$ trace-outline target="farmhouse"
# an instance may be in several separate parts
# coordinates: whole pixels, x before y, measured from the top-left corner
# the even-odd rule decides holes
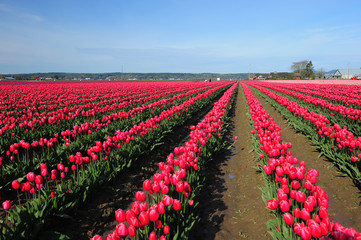
[[[354,77],[360,77],[361,75],[361,68],[359,69],[338,69],[333,73],[331,77],[337,79],[350,79]]]

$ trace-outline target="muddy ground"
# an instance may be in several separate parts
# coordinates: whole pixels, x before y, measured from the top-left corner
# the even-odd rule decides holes
[[[253,168],[257,163],[257,156],[252,150],[249,121],[246,111],[242,90],[240,87],[233,112],[232,125],[228,138],[233,140],[233,136],[238,136],[238,140],[231,149],[216,157],[211,166],[209,174],[213,177],[208,179],[201,198],[201,222],[190,239],[272,239],[266,227],[266,222],[273,217],[262,200],[259,188],[264,186],[262,176]],[[68,235],[73,239],[88,239],[96,234],[103,234],[115,227],[114,211],[120,208],[126,209],[133,199],[133,193],[141,188],[143,180],[153,175],[157,168],[157,162],[163,161],[171,151],[186,139],[190,124],[194,124],[201,119],[197,118],[175,133],[178,137],[174,139],[146,161],[140,161],[129,170],[127,174],[118,178],[114,185],[107,187],[73,215],[71,219],[66,221],[54,219],[48,224],[48,228]],[[261,97],[256,95],[267,111],[281,127],[282,139],[293,144],[292,150],[293,156],[305,161],[308,168],[318,169],[320,173],[318,185],[322,186],[331,199],[329,209],[330,217],[348,227],[361,231],[360,190],[356,188],[349,178],[340,177],[336,168],[324,157],[318,158],[318,153],[312,146],[311,142],[303,135],[294,131],[280,114]]]

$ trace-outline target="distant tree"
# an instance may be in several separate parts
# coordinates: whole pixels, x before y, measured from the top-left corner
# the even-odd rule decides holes
[[[305,78],[312,78],[313,72],[313,66],[312,61],[304,60],[303,61],[295,62],[292,64],[291,68],[294,72],[297,75],[304,79]]]
[[[313,79],[314,77],[314,68],[312,62],[313,61],[309,61],[306,65],[305,69],[303,73],[302,75],[301,73],[301,77],[303,74],[303,78]]]
[[[24,77],[21,75],[16,75],[15,78],[15,80],[24,80]]]
[[[291,67],[292,70],[296,73],[302,74],[302,70],[303,72],[306,68],[307,63],[308,65],[308,61],[306,60],[302,60],[304,61],[294,62],[293,63]]]
[[[322,68],[320,68],[316,73],[316,77],[320,79],[322,79],[325,75],[326,73],[324,69]]]

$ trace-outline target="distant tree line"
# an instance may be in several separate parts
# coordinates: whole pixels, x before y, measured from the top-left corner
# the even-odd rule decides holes
[[[12,77],[16,80],[28,80],[40,78],[42,79],[71,80],[85,79],[94,80],[185,80],[208,79],[212,79],[214,80],[218,78],[222,80],[229,79],[245,79],[248,77],[248,73],[228,74],[206,73],[146,73],[123,73],[119,72],[109,73],[71,73],[52,72],[48,73],[40,73],[18,74],[3,74],[2,77]]]

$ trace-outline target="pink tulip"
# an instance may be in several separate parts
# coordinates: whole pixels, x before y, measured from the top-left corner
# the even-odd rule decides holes
[[[7,200],[3,202],[2,205],[3,209],[6,210],[10,209],[11,205],[12,205],[13,201]]]
[[[125,221],[125,214],[122,209],[119,208],[116,212],[115,210],[115,218],[117,221],[117,222],[121,223]]]
[[[136,195],[136,200],[139,201],[145,201],[146,200],[146,196],[144,192],[140,191],[137,191],[135,197]]]
[[[181,202],[179,200],[175,199],[174,198],[173,205],[174,210],[179,211],[180,210],[182,206],[181,207]]]
[[[20,188],[20,182],[19,184],[18,180],[14,180],[12,183],[12,187],[16,190]]]
[[[154,222],[157,220],[158,220],[159,216],[158,212],[156,211],[158,210],[152,209],[149,211],[149,219]]]
[[[285,222],[287,223],[285,224],[292,225],[294,223],[294,219],[291,214],[287,212],[288,213],[285,213],[283,217]]]

